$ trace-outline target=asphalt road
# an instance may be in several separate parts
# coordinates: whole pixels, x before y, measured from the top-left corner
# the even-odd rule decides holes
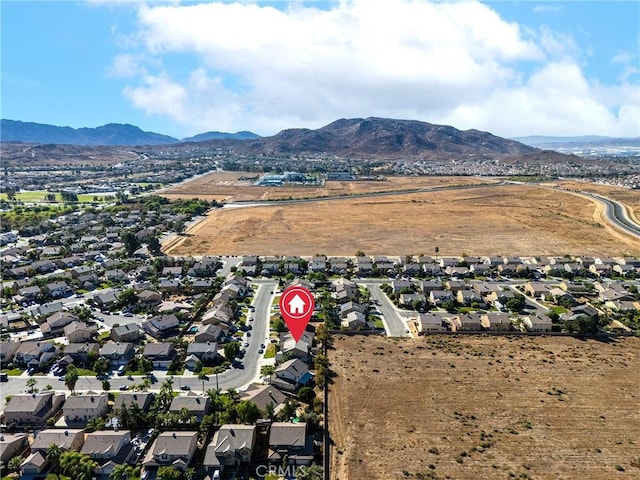
[[[381,289],[380,285],[385,282],[382,281],[360,280],[356,282],[365,286],[370,290],[372,298],[377,301],[378,307],[382,315],[382,319],[387,336],[392,337],[410,337],[405,320],[401,316],[398,310]]]

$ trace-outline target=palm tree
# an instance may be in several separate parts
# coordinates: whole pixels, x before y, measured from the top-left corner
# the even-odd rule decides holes
[[[46,452],[46,458],[52,465],[52,469],[54,473],[56,473],[58,479],[60,479],[60,460],[62,455],[64,451],[58,444],[52,443],[47,447]]]
[[[95,431],[103,430],[105,427],[105,422],[103,418],[99,417],[93,417],[87,421],[87,428],[91,429]]]
[[[29,389],[29,393],[34,393],[35,391],[35,387],[37,383],[37,382],[35,378],[29,378],[26,383],[26,385]]]
[[[79,377],[77,369],[74,365],[69,365],[66,372],[64,381],[66,386],[67,386],[72,394],[76,393],[75,392],[75,386]]]

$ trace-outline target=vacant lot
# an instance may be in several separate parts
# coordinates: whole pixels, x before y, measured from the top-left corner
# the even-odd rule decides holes
[[[189,237],[181,237],[165,246],[165,252],[176,255],[220,254],[313,255],[320,252],[329,255],[354,255],[359,249],[370,255],[432,254],[437,245],[442,255],[565,255],[605,255],[640,254],[638,241],[618,234],[601,220],[599,208],[587,199],[566,193],[523,185],[507,185],[341,200],[325,200],[294,204],[215,210],[205,220],[187,230]]]
[[[464,185],[495,182],[495,180],[487,180],[474,177],[389,177],[381,181],[329,181],[322,187],[285,186],[281,187],[257,187],[252,185],[257,178],[259,174],[250,172],[216,172],[161,191],[161,195],[171,199],[178,198],[192,198],[196,197],[206,200],[213,200],[230,202],[235,201],[259,201],[283,199],[293,199],[327,197],[336,195],[391,191],[457,185]]]
[[[329,395],[329,428],[333,443],[331,476],[333,480],[422,478],[483,479],[529,478],[534,480],[640,478],[640,338],[626,338],[610,343],[561,337],[523,337],[451,336],[437,335],[417,339],[395,340],[382,337],[336,337],[329,359],[336,374]]]

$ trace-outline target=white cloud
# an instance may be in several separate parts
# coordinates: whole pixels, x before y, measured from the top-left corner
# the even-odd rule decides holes
[[[613,134],[620,128],[634,128],[630,113],[638,108],[638,99],[625,97],[625,103],[605,102],[577,65],[580,49],[572,38],[545,28],[534,32],[504,20],[488,6],[475,1],[431,2],[424,0],[387,0],[381,2],[343,0],[324,11],[312,4],[292,4],[282,9],[250,3],[211,3],[178,5],[140,5],[138,15],[138,30],[134,35],[143,50],[116,57],[112,70],[122,75],[135,75],[137,80],[125,89],[125,95],[148,114],[168,116],[193,133],[211,129],[233,131],[247,129],[270,135],[283,128],[306,126],[316,128],[337,118],[373,115],[448,123],[460,128],[481,128],[500,135],[599,133]],[[177,56],[195,57],[198,64],[185,74],[170,63]],[[612,94],[606,98],[623,98]]]
[[[551,13],[560,12],[564,9],[563,5],[537,5],[531,10],[535,13]]]

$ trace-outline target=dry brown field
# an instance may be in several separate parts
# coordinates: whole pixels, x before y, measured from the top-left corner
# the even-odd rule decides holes
[[[250,177],[257,178],[258,174],[251,172],[225,172],[212,173],[166,189],[160,192],[164,196],[171,199],[196,197],[206,200],[211,200],[231,202],[256,200],[260,201],[284,199],[291,199],[326,197],[348,194],[392,191],[443,186],[462,185],[497,182],[497,180],[486,179],[479,179],[475,177],[388,177],[383,181],[327,181],[324,187],[257,187],[252,185],[252,181],[239,179]]]
[[[323,200],[293,204],[214,210],[206,219],[186,230],[189,236],[176,238],[163,246],[166,253],[177,255],[221,254],[304,255],[354,255],[359,249],[370,255],[432,254],[437,245],[441,255],[565,255],[640,255],[640,242],[613,229],[601,217],[601,208],[588,199],[567,193],[525,185],[508,185],[336,200]]]
[[[337,480],[446,479],[499,479],[518,478],[554,480],[640,478],[640,339],[631,337],[608,343],[564,337],[507,337],[435,335],[416,339],[388,339],[384,337],[336,336],[329,358],[335,377],[329,391],[329,430],[332,443],[330,479]]]

